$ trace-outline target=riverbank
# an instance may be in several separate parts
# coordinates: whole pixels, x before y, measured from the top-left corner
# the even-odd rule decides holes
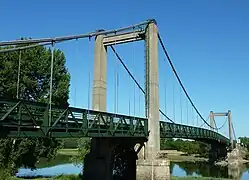
[[[160,154],[167,155],[171,162],[170,167],[172,173],[172,178],[170,179],[177,180],[189,180],[193,179],[200,180],[222,180],[221,176],[222,177],[227,179],[227,174],[228,170],[227,167],[215,166],[210,166],[210,164],[206,163],[204,158],[200,158],[193,156],[185,156],[183,152],[172,151],[164,151]],[[82,172],[82,166],[75,166],[72,161],[71,157],[77,154],[78,149],[62,149],[58,151],[58,154],[55,159],[51,160],[50,162],[42,161],[37,164],[38,169],[34,171],[22,169],[19,171],[18,176],[41,176],[39,177],[45,176],[49,177],[54,176],[61,174],[78,174]],[[46,180],[51,179],[49,180],[55,179],[64,180],[62,179],[68,180],[72,179],[77,180],[78,178],[74,176],[70,178],[66,176],[60,176],[55,178],[40,178],[36,177],[36,180]],[[23,180],[20,178],[12,179],[10,180]],[[198,175],[202,176],[206,176],[204,177],[192,177]],[[245,170],[243,170],[242,174],[238,175],[240,178]],[[211,178],[212,177],[219,177],[221,178]],[[182,176],[180,177],[173,177],[174,176]],[[246,176],[247,178],[247,175],[243,175],[243,177]],[[210,177],[206,179],[205,177]],[[186,176],[188,177],[181,177]]]
[[[57,176],[52,178],[53,177],[41,178],[33,178],[33,180],[82,180],[82,177],[79,175],[59,175],[61,176]],[[13,177],[8,180],[26,180],[25,178],[21,178]]]
[[[170,161],[177,162],[198,162],[196,161],[200,162],[207,161],[209,160],[207,158],[199,157],[197,156],[199,155],[187,155],[186,153],[175,150],[163,150],[161,151],[160,152],[160,158],[166,158],[170,160]],[[78,149],[76,148],[74,149],[61,149],[58,151],[58,155],[71,156],[77,155],[78,151]]]
[[[206,177],[192,177],[194,176],[187,177],[189,176],[183,177],[173,177],[175,176],[171,177],[171,180],[232,180],[230,179],[224,178],[220,178]]]
[[[171,161],[176,162],[189,162],[204,161],[208,161],[208,159],[207,158],[199,157],[197,156],[199,155],[187,155],[186,153],[175,150],[161,150],[160,153],[160,158],[167,158]]]
[[[173,176],[172,175],[171,180],[229,180],[231,179],[220,178],[204,177],[192,177],[194,176],[188,177],[189,176],[183,177],[177,177]],[[59,176],[55,177],[52,179],[61,180],[82,180],[80,176],[78,175],[62,175],[64,176]],[[51,180],[52,178],[34,178],[36,179],[32,179],[35,180]],[[13,178],[15,177],[12,178],[8,180],[24,180],[26,179],[20,178]]]
[[[60,155],[64,155],[71,156],[77,155],[78,151],[78,149],[76,148],[74,149],[62,149],[58,150],[58,154]]]

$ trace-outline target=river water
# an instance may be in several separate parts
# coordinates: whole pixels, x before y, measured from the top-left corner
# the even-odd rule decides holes
[[[171,175],[176,176],[194,176],[215,177],[219,177],[226,178],[230,177],[230,174],[238,174],[236,175],[236,179],[247,180],[249,179],[249,166],[245,165],[238,170],[240,171],[235,172],[230,170],[226,167],[212,166],[205,162],[171,162],[170,168],[171,174]],[[18,173],[16,174],[18,177],[31,176],[54,176],[64,174],[78,174],[82,172],[82,165],[75,165],[69,161],[68,156],[63,156],[61,155],[49,162],[45,161],[42,161],[37,164],[37,169],[35,170],[20,168]]]

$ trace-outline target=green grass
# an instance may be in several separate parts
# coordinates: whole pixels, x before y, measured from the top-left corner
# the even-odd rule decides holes
[[[78,175],[59,175],[61,176],[57,176],[52,178],[36,178],[32,180],[82,180],[80,176]],[[26,180],[22,178],[11,177],[13,178],[5,179],[8,180]]]
[[[172,180],[231,180],[229,179],[223,178],[219,178],[205,177],[195,177],[191,176],[187,177],[189,176],[181,177],[176,177],[172,176],[171,179]]]
[[[58,154],[72,156],[77,155],[78,151],[77,147],[76,149],[62,149],[58,150]]]
[[[62,176],[58,176],[53,178],[36,178],[33,180],[53,180],[51,179],[56,180],[82,180],[80,176],[78,175],[60,175]],[[230,179],[220,178],[204,177],[195,177],[191,176],[187,177],[189,176],[183,177],[176,177],[172,176],[171,179],[172,180],[228,180]],[[10,180],[25,180],[22,178],[18,178],[13,177],[13,178],[8,179]]]

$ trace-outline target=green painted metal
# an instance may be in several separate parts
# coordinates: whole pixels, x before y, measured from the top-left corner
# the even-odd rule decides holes
[[[6,100],[0,99],[0,137],[47,137],[45,136],[54,137],[148,137],[148,123],[146,119],[142,118],[128,116],[109,113],[69,107],[64,107],[52,106],[52,116],[51,125],[50,127],[48,122],[49,118],[49,109],[47,104],[16,100]]]
[[[0,99],[0,137],[76,137],[138,137],[147,138],[149,135],[147,118],[133,117],[122,115],[77,108],[69,107],[52,106],[52,117],[51,126],[49,126],[49,108],[48,104],[19,100],[8,100]],[[179,124],[175,124],[161,121],[160,126],[161,138],[182,138],[191,139],[209,142],[210,140],[229,145],[229,139],[216,132],[206,129],[195,127]]]
[[[229,145],[230,143],[229,139],[222,135],[218,133],[217,132],[202,128],[185,125],[179,124],[175,124],[167,122],[160,122],[160,137],[163,138],[180,138],[197,140],[207,142],[207,143],[218,142],[224,144]]]

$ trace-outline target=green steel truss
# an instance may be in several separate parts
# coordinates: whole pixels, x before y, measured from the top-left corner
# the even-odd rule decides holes
[[[160,137],[163,138],[180,138],[197,140],[207,142],[207,143],[218,142],[224,144],[229,145],[230,143],[229,139],[218,133],[217,132],[202,128],[185,125],[180,124],[176,124],[167,122],[160,122]]]
[[[140,137],[147,138],[149,134],[148,127],[148,123],[147,119],[138,117],[132,117],[124,115],[115,114],[71,107],[64,107],[52,106],[51,117],[51,122],[49,122],[49,109],[47,104],[20,100],[8,100],[0,99],[0,137],[76,137]],[[178,124],[176,124],[160,121],[160,134],[161,138],[182,138],[199,140],[204,141],[217,141],[221,143],[229,144],[229,140],[225,137],[213,131],[206,129]]]
[[[148,137],[148,122],[145,118],[132,117],[121,115],[76,108],[68,107],[65,108],[61,107],[52,106],[51,123],[49,123],[49,110],[47,104],[16,100],[0,100],[0,137],[44,137],[48,136],[53,137]]]

